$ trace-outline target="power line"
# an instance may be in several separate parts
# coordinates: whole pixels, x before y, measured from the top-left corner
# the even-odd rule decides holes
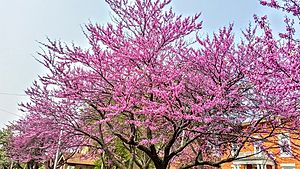
[[[14,115],[19,117],[23,117],[22,116],[15,113],[13,113],[4,109],[0,107],[0,111]]]
[[[4,95],[17,96],[28,96],[26,94],[12,93],[0,92],[0,95]]]

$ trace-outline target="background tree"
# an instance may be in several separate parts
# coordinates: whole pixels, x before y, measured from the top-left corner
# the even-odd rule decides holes
[[[299,60],[297,50],[286,50],[292,42],[276,40],[265,21],[265,17],[255,19],[259,27],[246,29],[244,41],[236,43],[232,31],[232,25],[222,28],[211,37],[196,37],[193,46],[185,40],[201,30],[201,23],[198,19],[199,15],[185,18],[178,16],[170,9],[165,9],[171,0],[136,0],[131,3],[125,0],[106,0],[114,13],[114,23],[104,26],[87,24],[85,34],[91,48],[84,49],[74,44],[64,46],[61,42],[49,40],[49,44],[43,44],[46,49],[41,55],[40,61],[49,73],[41,76],[26,92],[30,97],[30,102],[21,106],[30,113],[30,118],[39,117],[37,121],[32,120],[28,121],[32,128],[39,125],[33,122],[41,122],[54,128],[45,128],[41,134],[56,135],[59,129],[81,141],[76,143],[91,146],[105,154],[108,163],[121,169],[133,167],[132,163],[126,163],[128,156],[118,152],[118,143],[127,148],[131,159],[137,159],[139,152],[144,152],[156,169],[165,169],[172,163],[184,161],[183,169],[206,165],[214,167],[218,167],[223,163],[250,156],[237,156],[245,145],[262,140],[277,145],[270,138],[276,136],[281,129],[299,134],[297,129],[299,121],[293,119],[299,115],[298,78],[297,69],[287,69],[292,71],[285,74],[277,65],[286,62],[291,65],[293,60]],[[237,146],[234,154],[229,153],[232,143]],[[25,131],[29,136],[37,134],[36,130]],[[295,59],[289,60],[286,54],[292,55]],[[139,160],[134,160],[135,165],[141,166]],[[265,31],[262,35],[257,33],[257,29]],[[269,147],[264,147],[266,152]]]
[[[3,169],[19,168],[23,168],[24,166],[21,162],[12,160],[9,155],[10,149],[10,147],[9,147],[12,134],[11,126],[6,126],[6,127],[1,129],[0,132],[0,168]]]
[[[66,160],[76,153],[79,145],[85,146],[81,144],[82,140],[75,136],[68,133],[61,133],[59,127],[57,127],[57,123],[52,123],[52,119],[47,119],[46,117],[42,117],[38,115],[33,116],[29,114],[27,117],[16,122],[9,128],[12,132],[8,140],[7,146],[7,154],[13,161],[18,162],[25,164],[24,168],[31,169],[36,169],[42,167],[53,168],[55,156],[57,151],[59,151],[59,159],[63,155]],[[58,166],[65,164],[60,159]]]
[[[9,136],[9,130],[5,129],[1,129],[0,132],[0,164],[1,168],[6,169],[10,167],[10,161],[7,155],[7,148]]]

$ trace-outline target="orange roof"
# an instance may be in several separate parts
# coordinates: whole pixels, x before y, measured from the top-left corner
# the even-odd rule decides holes
[[[87,157],[81,157],[83,156],[79,154],[75,154],[75,155],[67,160],[67,163],[70,164],[75,164],[90,165],[96,165],[94,164],[95,160],[93,159],[91,159]]]

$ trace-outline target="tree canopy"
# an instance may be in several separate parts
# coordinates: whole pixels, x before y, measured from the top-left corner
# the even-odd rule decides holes
[[[182,161],[181,168],[190,168],[204,165],[218,167],[223,163],[232,161],[239,158],[238,153],[246,144],[261,140],[267,142],[281,130],[298,133],[299,99],[299,56],[299,42],[295,37],[294,20],[288,17],[284,20],[287,30],[277,36],[272,30],[266,17],[254,16],[254,26],[249,26],[244,32],[242,40],[237,42],[233,35],[232,25],[222,28],[210,37],[201,37],[195,34],[201,30],[202,22],[199,14],[187,17],[175,14],[168,6],[171,0],[135,0],[131,2],[124,0],[106,0],[114,14],[113,21],[107,25],[87,24],[85,34],[90,47],[86,49],[74,44],[67,45],[59,41],[49,41],[43,44],[45,51],[40,53],[40,61],[49,73],[40,76],[26,92],[30,99],[28,103],[21,104],[23,110],[29,112],[28,118],[18,123],[20,127],[15,134],[14,139],[26,141],[22,135],[37,137],[42,145],[36,146],[52,155],[56,148],[59,131],[63,129],[64,148],[90,146],[96,156],[104,153],[109,163],[122,169],[133,167],[133,163],[142,169],[149,161],[158,169],[165,169],[171,164]],[[283,1],[285,5],[273,0],[271,2],[261,1],[261,4],[292,13],[298,19],[300,10],[298,1]],[[237,152],[233,155],[229,153],[232,144],[237,145]],[[117,144],[123,146],[127,153],[118,151]],[[125,165],[124,160],[128,160],[128,156],[133,160]],[[187,41],[187,37],[194,37],[194,42]]]

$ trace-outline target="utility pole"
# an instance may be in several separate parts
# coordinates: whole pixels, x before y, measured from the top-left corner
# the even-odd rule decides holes
[[[58,147],[56,153],[54,164],[54,165],[53,169],[56,169],[57,168],[58,158],[60,149],[61,141],[62,133],[63,131],[61,127],[58,143]]]

